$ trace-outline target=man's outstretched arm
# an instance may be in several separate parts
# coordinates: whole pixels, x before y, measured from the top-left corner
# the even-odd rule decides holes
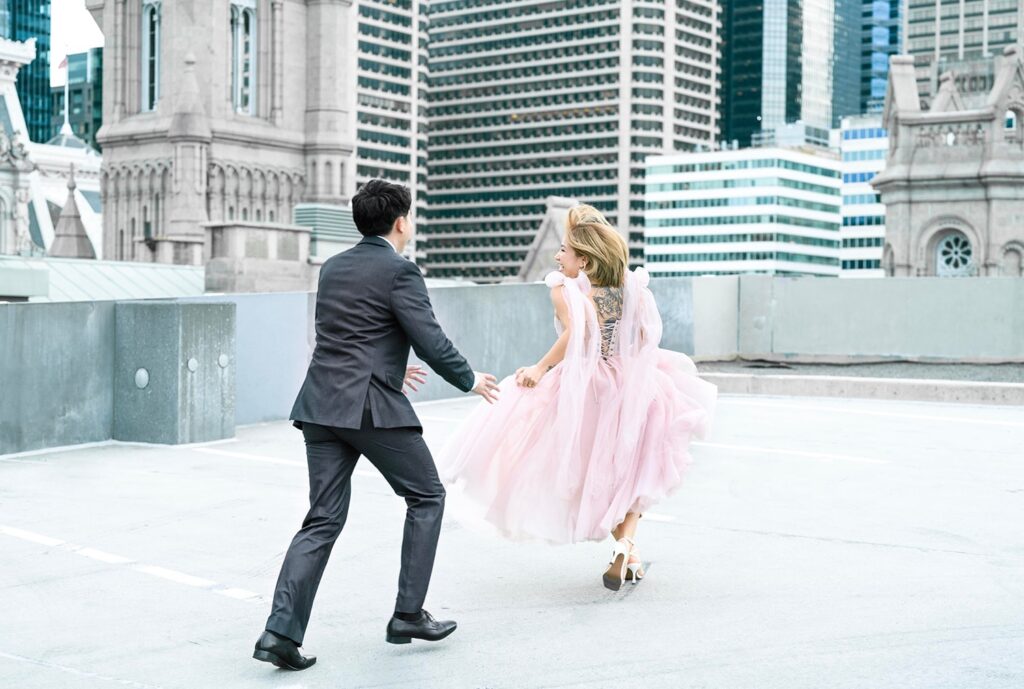
[[[425,282],[418,267],[413,262],[406,262],[395,276],[391,294],[391,303],[394,314],[408,337],[417,356],[453,386],[465,392],[472,392],[477,382],[474,372],[465,358],[461,355],[442,330],[433,312]]]

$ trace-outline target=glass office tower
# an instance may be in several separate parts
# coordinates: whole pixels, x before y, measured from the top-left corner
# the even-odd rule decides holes
[[[22,42],[36,38],[36,59],[19,71],[16,86],[28,129],[27,135],[32,141],[46,142],[56,133],[52,128],[51,114],[52,108],[50,81],[50,0],[0,0],[0,35],[8,39]]]
[[[902,25],[900,19],[902,0],[863,0],[863,14],[864,20],[861,38],[861,78],[860,113],[881,112],[886,94],[890,57],[900,52],[902,43],[901,38]]]
[[[860,67],[861,0],[767,0],[756,2],[725,0],[723,4],[723,26],[722,131],[725,142],[737,141],[740,146],[750,145],[756,134],[800,121],[809,126],[828,129],[838,126],[841,116],[859,113]]]

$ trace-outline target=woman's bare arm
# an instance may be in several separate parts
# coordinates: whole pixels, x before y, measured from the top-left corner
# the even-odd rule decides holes
[[[516,382],[527,387],[533,387],[544,374],[564,359],[571,333],[572,324],[569,317],[569,313],[562,286],[557,286],[551,290],[551,297],[556,316],[564,328],[562,333],[548,352],[534,366],[521,368],[516,373]]]

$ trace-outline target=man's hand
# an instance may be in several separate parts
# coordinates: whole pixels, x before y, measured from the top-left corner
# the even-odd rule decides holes
[[[522,367],[516,371],[516,381],[518,385],[531,388],[535,387],[542,377],[547,372],[539,365],[535,365],[531,367]]]
[[[427,373],[425,369],[418,365],[408,365],[404,381],[403,393],[408,395],[410,391],[418,391],[418,387],[414,383],[425,384]]]
[[[484,398],[487,402],[492,404],[498,400],[498,394],[499,388],[496,377],[492,375],[478,372],[474,372],[475,376],[475,384],[472,392]]]

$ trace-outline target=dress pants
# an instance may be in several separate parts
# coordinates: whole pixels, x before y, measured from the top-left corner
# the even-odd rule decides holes
[[[310,486],[310,508],[283,561],[266,629],[302,645],[315,595],[333,546],[345,523],[350,500],[351,477],[359,457],[363,455],[380,471],[397,495],[403,497],[407,504],[396,612],[416,613],[422,609],[431,576],[443,515],[445,492],[420,429],[413,427],[380,429],[374,428],[367,401],[360,430],[342,429],[303,422]]]

